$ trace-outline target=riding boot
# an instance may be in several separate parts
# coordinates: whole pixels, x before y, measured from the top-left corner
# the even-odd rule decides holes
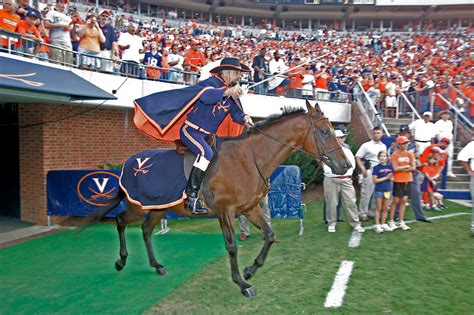
[[[207,209],[203,208],[198,199],[198,195],[200,187],[204,177],[205,172],[198,168],[193,166],[188,181],[187,186],[185,191],[187,195],[187,199],[185,203],[185,209],[190,211],[195,214],[205,214],[209,211]]]

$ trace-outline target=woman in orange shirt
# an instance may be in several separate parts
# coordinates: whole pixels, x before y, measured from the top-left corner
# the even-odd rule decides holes
[[[405,224],[404,219],[405,213],[411,182],[413,182],[413,177],[412,172],[416,169],[415,164],[416,159],[413,153],[407,151],[407,147],[409,140],[406,136],[398,136],[396,140],[397,150],[391,155],[391,162],[394,170],[393,181],[394,182],[393,189],[393,200],[391,206],[389,227],[393,229],[401,228],[403,230],[409,230],[410,228]],[[395,224],[394,219],[396,209],[399,204],[399,220],[398,224]]]

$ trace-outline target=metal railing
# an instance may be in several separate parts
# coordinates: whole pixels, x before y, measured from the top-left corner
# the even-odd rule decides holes
[[[399,109],[405,108],[405,103],[409,108],[411,113],[411,117],[412,121],[414,121],[416,116],[417,119],[421,119],[421,115],[418,112],[415,107],[406,95],[402,92],[398,97],[397,104],[399,105],[397,108],[396,115],[396,119],[398,119],[400,115],[400,111]],[[407,110],[406,113],[410,113]]]
[[[115,59],[106,58],[101,55],[75,51],[23,37],[19,34],[6,31],[0,29],[0,37],[5,38],[8,44],[1,51],[11,54],[44,61],[69,67],[116,75],[126,76],[139,79],[172,83],[189,85],[193,85],[197,83],[201,75],[197,72],[186,71],[178,69],[150,66],[140,63]],[[334,91],[322,91],[308,90],[297,88],[293,88],[288,90],[283,96],[291,98],[297,98],[337,102],[350,102],[352,99],[352,94]],[[280,94],[270,94],[267,89],[253,89],[256,94],[275,96],[280,96]],[[242,85],[254,83],[249,80],[250,74],[240,82]],[[40,46],[46,47],[49,53],[38,54],[38,50]]]
[[[383,121],[382,117],[374,105],[372,100],[367,93],[363,88],[360,82],[356,82],[358,83],[354,85],[353,92],[354,99],[361,104],[364,110],[366,115],[374,127],[379,125],[383,130],[387,136],[391,136],[386,126]]]

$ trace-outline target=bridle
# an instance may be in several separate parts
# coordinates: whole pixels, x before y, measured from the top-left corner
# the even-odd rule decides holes
[[[281,140],[266,132],[254,125],[253,129],[265,136],[273,140],[278,143],[291,148],[295,150],[309,155],[316,159],[318,163],[323,163],[329,160],[328,154],[329,154],[338,150],[342,150],[342,146],[337,147],[321,153],[318,156],[305,150],[301,147],[298,147],[286,142]],[[310,131],[312,131],[315,138],[315,143],[318,148],[318,152],[321,151],[318,144],[317,137],[314,133],[314,131],[322,129],[317,126],[317,122],[324,120],[329,120],[325,116],[315,119],[309,114],[308,118],[311,128],[308,128],[302,143],[305,143]],[[258,165],[255,154],[255,148],[253,142],[253,134],[251,134],[250,139],[251,140],[252,152],[254,163],[259,174],[267,188],[269,187],[268,181],[263,175]]]

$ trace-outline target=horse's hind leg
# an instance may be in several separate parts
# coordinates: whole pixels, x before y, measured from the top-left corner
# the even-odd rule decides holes
[[[235,233],[233,224],[234,222],[234,215],[227,212],[225,212],[222,217],[219,218],[219,222],[224,235],[227,250],[229,254],[230,258],[231,272],[232,280],[240,287],[242,294],[247,297],[255,296],[256,294],[255,290],[251,286],[251,285],[245,282],[242,278],[239,271],[237,257],[237,245],[234,232]]]
[[[257,205],[255,208],[243,214],[255,225],[255,226],[263,232],[265,241],[262,249],[252,265],[244,269],[244,278],[247,280],[251,278],[255,273],[259,267],[263,265],[268,253],[271,246],[274,243],[275,239],[273,231],[264,219],[261,213],[261,208]]]
[[[156,271],[159,275],[163,276],[168,274],[166,268],[158,263],[156,259],[151,241],[151,237],[153,230],[157,223],[161,221],[165,214],[165,211],[151,211],[148,217],[142,225],[143,235],[145,242],[149,259],[150,266],[156,269]]]
[[[115,264],[115,270],[120,271],[125,267],[128,254],[126,246],[125,231],[126,225],[140,218],[141,214],[140,209],[135,205],[128,203],[127,206],[126,211],[116,216],[117,231],[118,231],[120,243],[120,259],[117,260]]]

